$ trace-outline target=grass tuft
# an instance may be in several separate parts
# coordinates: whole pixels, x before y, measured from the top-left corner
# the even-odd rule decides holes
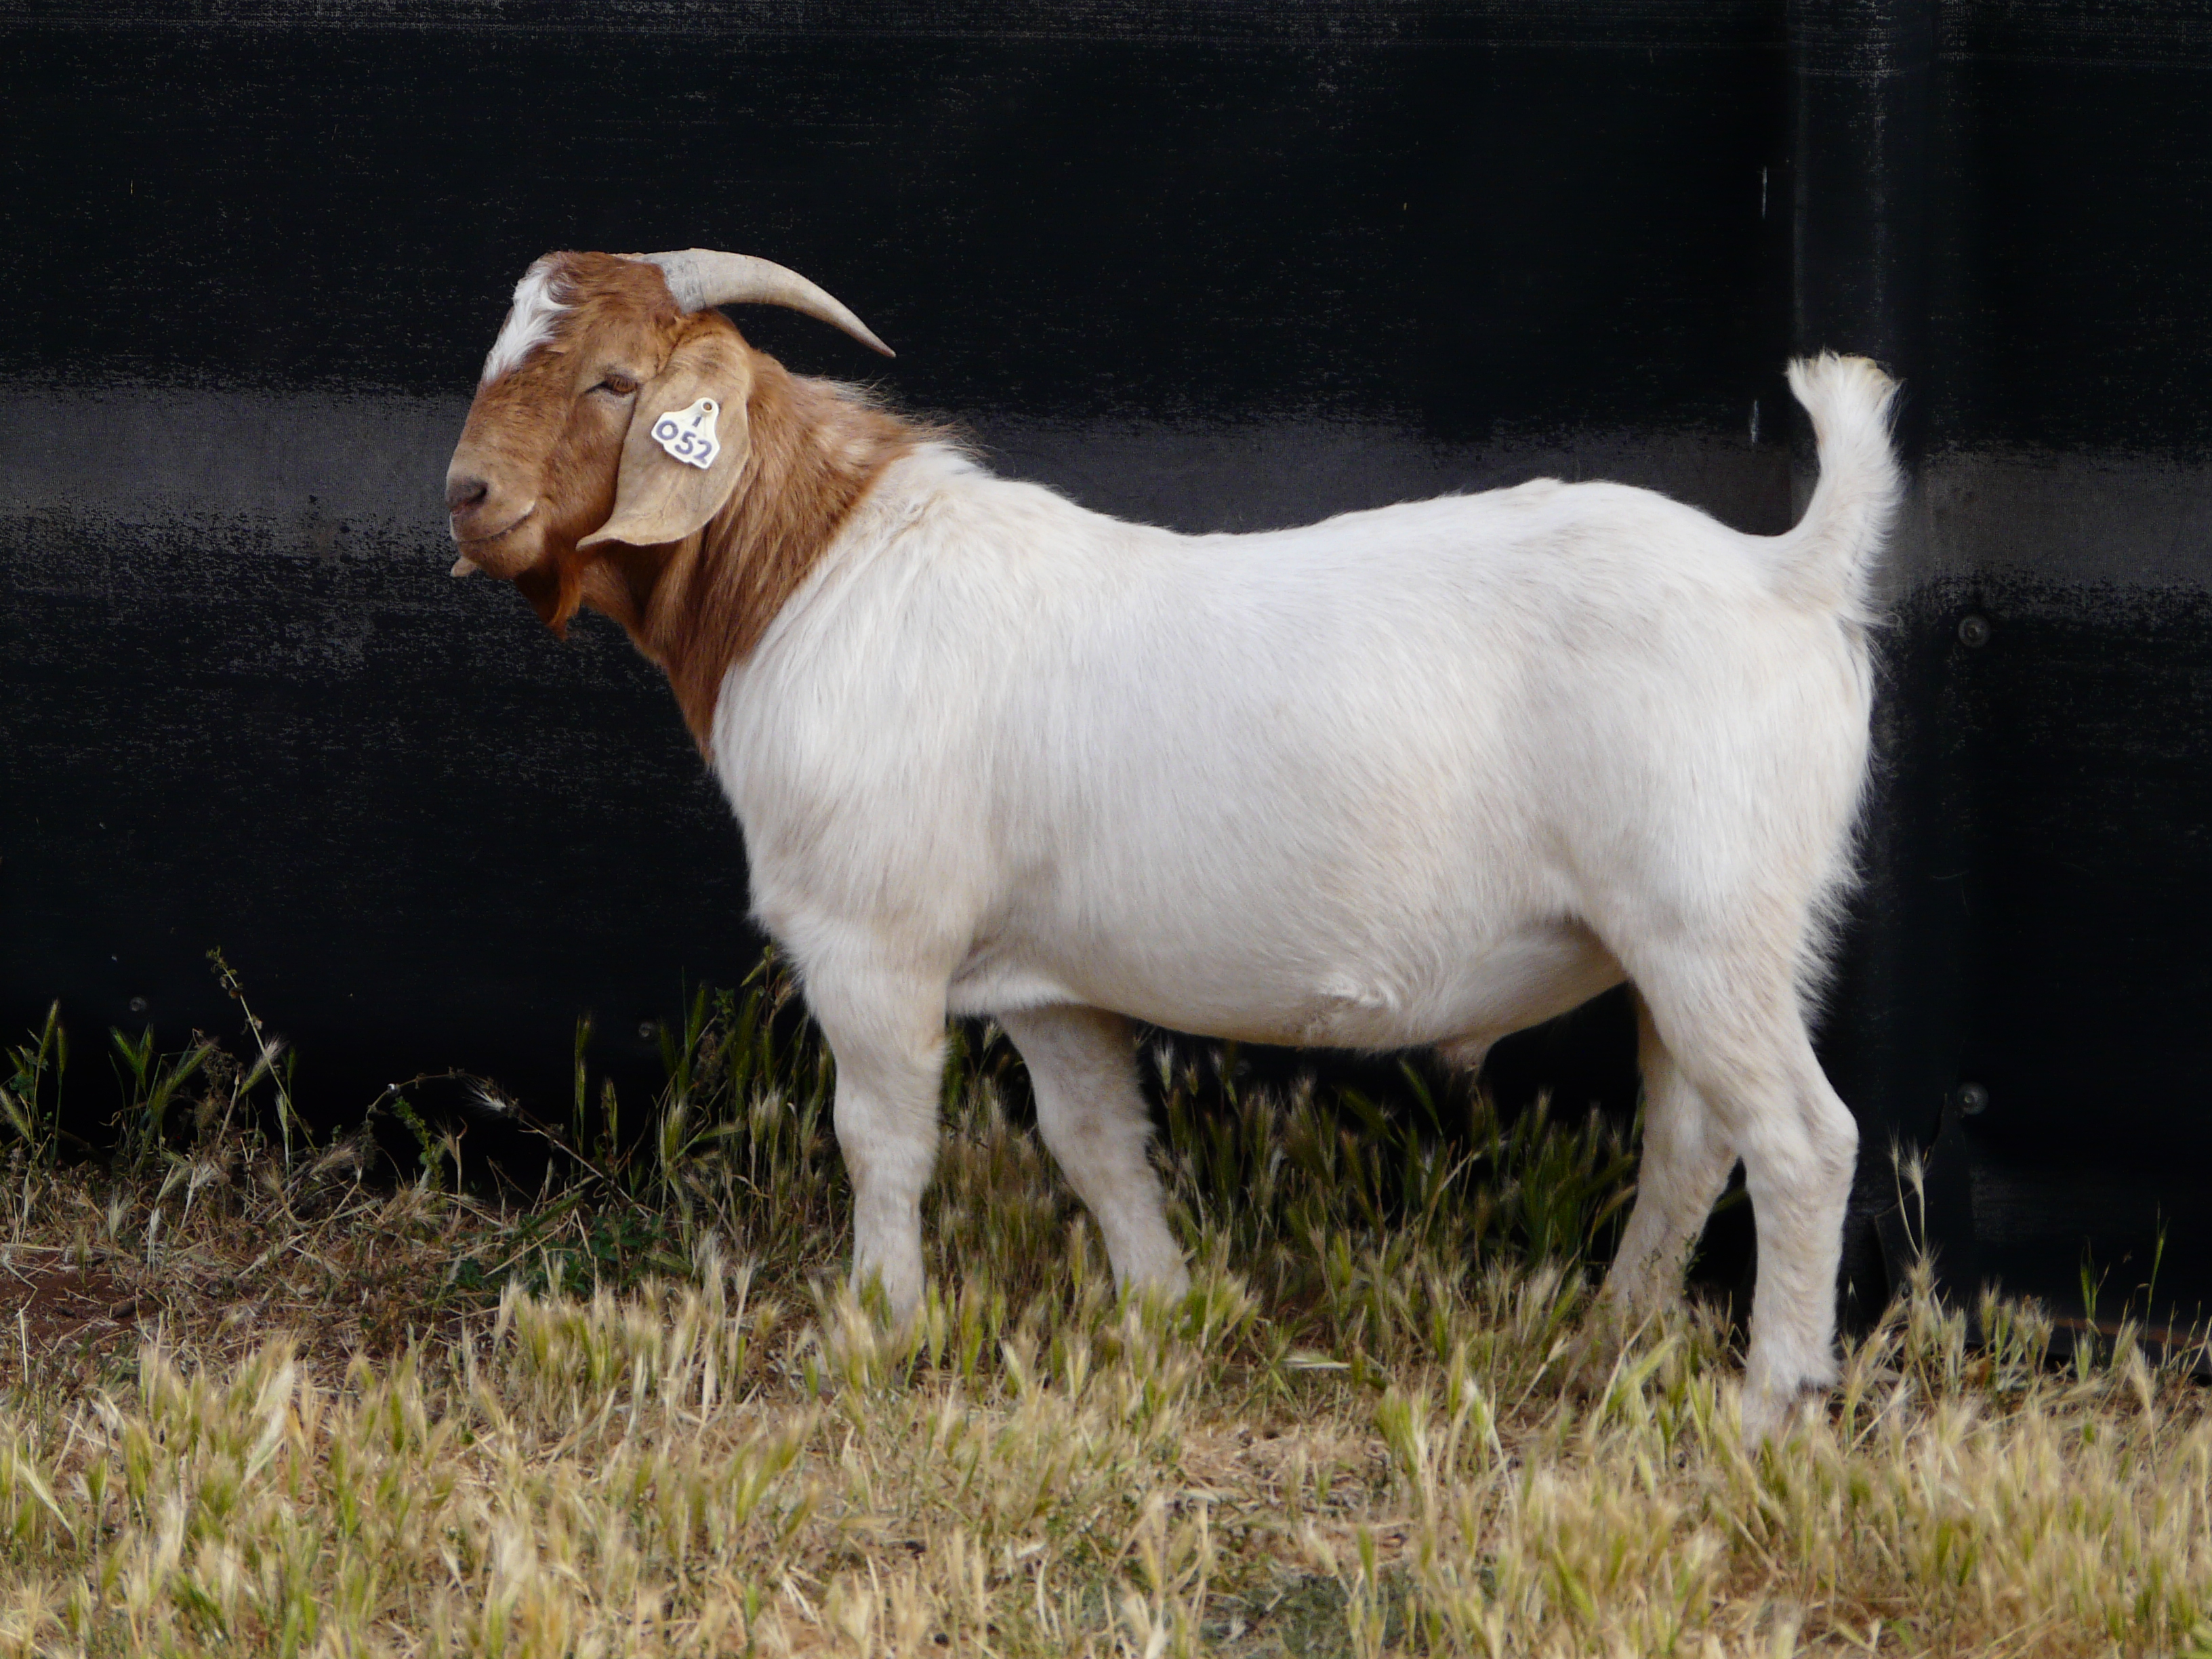
[[[1778,1449],[1740,1449],[1738,1374],[1722,1318],[1694,1306],[1625,1332],[1591,1298],[1633,1171],[1614,1131],[1431,1091],[1415,1072],[1392,1103],[1316,1084],[1255,1088],[1233,1052],[1148,1048],[1167,1130],[1158,1155],[1195,1280],[1175,1302],[1117,1296],[1095,1231],[1028,1131],[1012,1050],[988,1027],[960,1031],[947,1068],[945,1145],[927,1203],[932,1279],[922,1317],[894,1331],[842,1286],[847,1199],[829,1122],[833,1069],[774,962],[733,993],[698,993],[663,1030],[667,1085],[637,1110],[580,1085],[566,1124],[541,1123],[486,1082],[477,1101],[544,1139],[553,1166],[538,1194],[469,1194],[453,1142],[400,1085],[377,1103],[413,1146],[395,1182],[365,1127],[319,1146],[291,1109],[284,1060],[250,1023],[241,1055],[204,1039],[165,1056],[145,1034],[112,1042],[131,1097],[107,1159],[69,1161],[52,1126],[67,1050],[58,1018],[2,1059],[0,1280],[18,1285],[14,1331],[0,1330],[0,1653],[1031,1655],[2140,1654],[2212,1651],[2212,1419],[2184,1369],[2122,1333],[2105,1357],[2051,1363],[2051,1321],[2032,1306],[1988,1299],[1974,1328],[1921,1278],[1844,1361],[1842,1384]]]

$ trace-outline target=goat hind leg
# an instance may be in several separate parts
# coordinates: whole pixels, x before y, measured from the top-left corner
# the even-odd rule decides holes
[[[1811,1048],[1788,966],[1747,952],[1734,960],[1679,963],[1676,974],[1640,977],[1657,1031],[1743,1161],[1758,1240],[1758,1271],[1744,1387],[1743,1429],[1747,1443],[1778,1432],[1800,1395],[1831,1385],[1838,1375],[1832,1340],[1844,1214],[1856,1164],[1856,1123],[1827,1082]]]
[[[1838,1375],[1834,1350],[1835,1308],[1844,1217],[1856,1161],[1857,1125],[1819,1067],[1808,1041],[1801,1041],[1786,1099],[1788,1116],[1780,1133],[1764,1142],[1744,1142],[1747,1184],[1755,1213],[1759,1261],[1745,1381],[1745,1437],[1753,1443],[1778,1429],[1791,1403],[1804,1391],[1832,1386]]]
[[[1636,1001],[1639,1061],[1644,1084],[1644,1121],[1637,1197],[1606,1285],[1606,1297],[1632,1315],[1648,1314],[1676,1303],[1688,1258],[1735,1164],[1736,1153],[1724,1132],[1662,1039],[1640,993]]]
[[[1183,1257],[1166,1224],[1161,1187],[1145,1155],[1150,1128],[1148,1115],[1134,1081],[1133,1034],[1125,1018],[1099,1010],[1064,1005],[1000,1015],[1000,1023],[1022,1055],[1031,1079],[1041,1134],[1073,1187],[1099,1226],[1119,1285],[1156,1285],[1173,1297],[1182,1295],[1189,1283]]]

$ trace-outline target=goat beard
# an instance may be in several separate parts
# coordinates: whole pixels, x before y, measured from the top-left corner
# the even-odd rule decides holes
[[[513,579],[514,585],[556,636],[565,640],[568,625],[577,607],[580,592],[580,575],[574,553],[565,558],[550,551]]]

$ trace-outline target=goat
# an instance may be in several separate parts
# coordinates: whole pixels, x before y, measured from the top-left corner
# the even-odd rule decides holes
[[[1188,1280],[1148,1158],[1130,1022],[1243,1041],[1379,1048],[1433,1044],[1474,1067],[1491,1042],[1628,980],[1635,994],[1647,1111],[1640,1187],[1607,1293],[1638,1312],[1677,1296],[1687,1252],[1739,1158],[1755,1210],[1759,1263],[1742,1412],[1747,1438],[1775,1431],[1802,1391],[1831,1383],[1834,1285],[1857,1129],[1816,1061],[1807,1030],[1866,775],[1871,698],[1866,591],[1901,488],[1887,426],[1894,386],[1869,362],[1822,355],[1788,371],[1816,429],[1821,477],[1801,524],[1774,538],[1743,535],[1655,492],[1553,480],[1346,514],[1277,533],[1186,536],[1097,515],[1039,486],[996,478],[957,447],[845,387],[789,374],[714,307],[745,301],[794,306],[887,350],[834,298],[768,261],[696,250],[663,256],[551,253],[529,268],[493,349],[447,475],[457,575],[479,568],[514,582],[557,634],[583,605],[611,616],[660,667],[743,829],[757,918],[789,952],[838,1066],[834,1121],[855,1195],[854,1276],[910,1317],[924,1292],[919,1204],[932,1167],[947,1015],[994,1016],[1026,1061],[1044,1139],[1101,1229],[1118,1282],[1180,1293]],[[670,440],[710,415],[706,465]]]

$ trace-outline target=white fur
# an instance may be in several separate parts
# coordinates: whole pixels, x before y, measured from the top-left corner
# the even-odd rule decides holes
[[[535,260],[520,280],[514,293],[511,307],[483,366],[479,385],[488,385],[517,367],[531,349],[550,339],[561,315],[569,308],[553,293],[553,263],[550,256]]]
[[[1376,1048],[1438,1043],[1463,1056],[1630,978],[1643,1006],[1649,1123],[1642,1182],[1613,1288],[1634,1306],[1668,1297],[1715,1194],[1741,1156],[1758,1217],[1760,1272],[1744,1407],[1748,1433],[1772,1430],[1800,1389],[1830,1381],[1833,1282],[1856,1129],[1813,1058],[1804,1005],[1824,954],[1822,918],[1844,881],[1867,757],[1870,688],[1863,592],[1899,490],[1885,423],[1891,385],[1868,363],[1830,357],[1793,368],[1792,384],[1815,416],[1824,474],[1803,524],[1779,538],[1746,537],[1671,499],[1627,487],[1552,482],[1354,514],[1290,532],[1190,538],[1109,520],[932,446],[896,464],[720,695],[710,754],[746,834],[757,915],[793,952],[840,1066],[836,1123],[856,1192],[856,1276],[878,1275],[894,1310],[910,1312],[922,1292],[918,1203],[932,1164],[946,1014],[998,1015],[1030,1066],[1044,1134],[1102,1226],[1119,1278],[1178,1290],[1187,1280],[1147,1164],[1127,1020],[1229,1038]]]

